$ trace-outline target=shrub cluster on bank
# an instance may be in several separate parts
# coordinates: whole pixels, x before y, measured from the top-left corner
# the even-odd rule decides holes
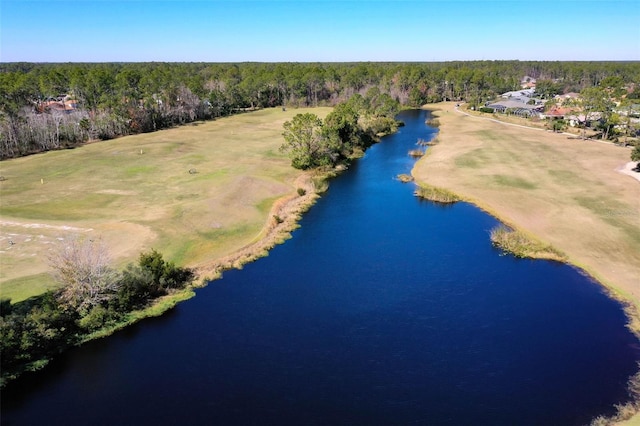
[[[108,329],[117,329],[120,323],[130,323],[132,313],[150,306],[161,297],[182,290],[194,280],[193,270],[176,266],[173,262],[166,262],[160,253],[154,250],[140,254],[138,264],[129,264],[121,273],[111,271],[97,259],[95,250],[89,253],[90,258],[65,258],[69,263],[59,266],[57,273],[77,274],[80,279],[73,278],[56,291],[49,291],[39,296],[14,304],[8,298],[0,301],[0,357],[2,361],[1,386],[27,371],[34,371],[43,367],[53,358],[70,347],[80,344]],[[80,242],[74,255],[83,254],[84,246]]]

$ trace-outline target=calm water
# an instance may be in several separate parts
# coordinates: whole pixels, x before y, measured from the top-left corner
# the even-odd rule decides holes
[[[94,342],[68,353],[43,372],[25,377],[3,392],[2,421],[3,425],[139,425],[143,424],[296,425],[580,425],[599,414],[614,412],[612,404],[627,401],[626,380],[635,372],[640,353],[636,340],[627,330],[620,306],[603,295],[598,286],[570,267],[550,262],[519,260],[500,255],[489,243],[488,232],[498,222],[468,204],[441,207],[412,197],[413,186],[393,179],[397,174],[410,172],[413,162],[407,154],[418,138],[429,138],[433,130],[425,126],[426,111],[408,111],[400,116],[408,125],[370,149],[350,170],[332,182],[329,192],[305,216],[292,239],[274,249],[270,255],[238,271],[231,271],[165,316],[145,321],[106,340]]]

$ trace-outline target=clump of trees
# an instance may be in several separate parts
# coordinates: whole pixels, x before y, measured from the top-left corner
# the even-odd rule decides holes
[[[341,162],[350,159],[376,141],[378,137],[396,131],[399,124],[394,117],[399,112],[400,104],[389,96],[374,88],[367,92],[366,98],[358,94],[351,97],[348,101],[337,104],[332,112],[328,114],[324,121],[314,114],[310,113],[298,114],[290,121],[285,122],[283,136],[285,141],[280,150],[289,154],[293,167],[300,169],[307,169],[327,166],[332,167]]]
[[[194,280],[193,270],[176,266],[173,262],[166,261],[160,253],[154,250],[141,253],[136,264],[130,264],[122,271],[117,271],[110,266],[106,248],[102,241],[73,240],[49,259],[61,286],[58,290],[49,291],[39,296],[14,304],[8,299],[0,300],[0,356],[2,362],[1,385],[24,372],[39,369],[54,357],[68,348],[90,339],[93,333],[115,327],[128,320],[132,312],[151,305],[155,299],[179,289],[183,289]]]

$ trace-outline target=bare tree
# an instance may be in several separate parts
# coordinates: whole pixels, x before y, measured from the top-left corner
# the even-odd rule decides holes
[[[54,276],[63,286],[60,292],[60,300],[66,306],[77,311],[82,315],[89,312],[91,308],[109,299],[118,290],[119,278],[117,271],[110,266],[110,259],[106,245],[101,239],[93,240],[86,238],[75,238],[63,245],[49,257],[49,262],[54,271]]]

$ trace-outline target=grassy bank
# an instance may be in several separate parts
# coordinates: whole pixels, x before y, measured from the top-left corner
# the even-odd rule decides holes
[[[629,318],[629,327],[640,336],[640,198],[639,181],[616,171],[629,161],[629,150],[610,144],[573,139],[561,134],[512,126],[458,113],[451,102],[434,105],[440,123],[439,144],[429,149],[429,154],[418,161],[412,172],[417,182],[448,189],[467,201],[474,203],[509,226],[538,241],[543,241],[542,247],[551,246],[566,255],[567,262],[580,268],[604,286],[611,296],[621,301]],[[517,245],[528,246],[520,240]]]
[[[1,173],[6,179],[0,183],[0,296],[18,301],[43,292],[55,284],[48,274],[47,253],[61,241],[76,235],[102,238],[108,245],[116,266],[123,266],[144,250],[154,248],[179,265],[207,269],[211,262],[243,249],[265,236],[277,201],[286,198],[298,198],[297,189],[301,184],[297,181],[304,174],[290,167],[290,160],[278,149],[282,141],[282,124],[304,109],[268,109],[183,127],[96,143],[72,150],[51,152],[0,162]],[[317,108],[309,110],[323,118],[331,108]],[[313,196],[314,187],[310,186],[309,197]]]
[[[609,144],[570,139],[565,135],[510,126],[464,115],[454,111],[454,103],[445,103],[436,105],[440,129],[439,138],[441,143],[429,149],[429,155],[418,161],[412,173],[418,182],[450,190],[464,199],[478,205],[507,224],[537,238],[565,253],[569,262],[584,269],[620,298],[636,306],[640,306],[640,186],[636,180],[617,172],[618,167],[628,162],[629,150]]]

